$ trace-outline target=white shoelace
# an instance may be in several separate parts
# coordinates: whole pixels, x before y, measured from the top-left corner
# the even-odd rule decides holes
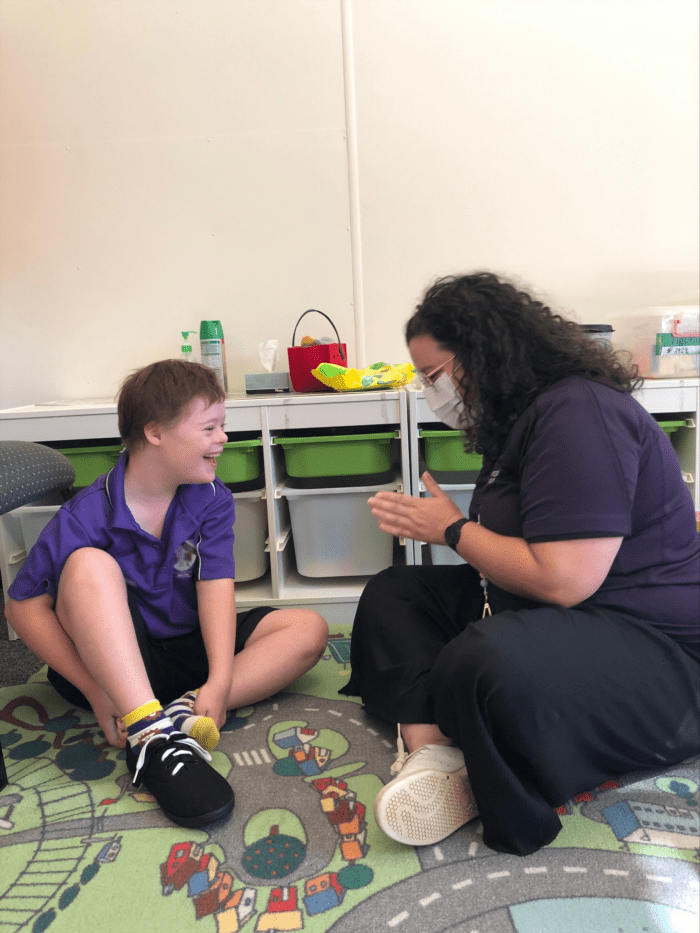
[[[163,740],[168,738],[166,733],[150,735],[147,739],[141,746],[132,783],[137,786],[139,774],[144,763],[146,750],[150,743],[156,740]],[[189,745],[195,752],[208,761],[212,760],[211,755],[194,740],[182,733],[182,737],[177,739],[179,745]],[[186,748],[179,748],[172,746],[164,752],[162,758],[164,760],[170,756],[191,756],[193,752]],[[173,770],[173,777],[184,766],[184,762],[179,762]]]
[[[401,725],[397,724],[398,739],[397,737],[398,752],[395,760],[390,769],[391,774],[398,774],[403,768],[409,756],[406,751],[403,739],[401,733]]]
[[[399,773],[405,766],[410,761],[428,753],[432,756],[434,755],[432,750],[437,746],[434,744],[427,744],[420,747],[414,751],[409,753],[407,751],[401,733],[401,727],[398,723],[397,730],[397,741],[398,751],[395,760],[390,769],[391,773],[395,775]],[[454,748],[454,746],[444,746],[448,748]]]

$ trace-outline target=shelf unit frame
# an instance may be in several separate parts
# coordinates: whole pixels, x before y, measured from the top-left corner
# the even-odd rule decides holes
[[[355,608],[368,577],[303,578],[296,570],[288,504],[284,494],[285,470],[283,452],[273,441],[281,432],[300,428],[319,435],[329,428],[379,426],[398,431],[397,479],[403,489],[416,497],[421,494],[419,428],[438,422],[419,390],[408,387],[398,390],[339,393],[282,394],[261,396],[231,395],[225,400],[228,432],[254,432],[261,437],[268,533],[266,547],[270,555],[270,567],[263,577],[236,585],[237,605],[243,609],[261,605],[313,607],[330,621],[351,625]],[[0,411],[0,440],[22,440],[64,443],[77,440],[91,440],[98,444],[118,436],[116,404],[103,399],[27,406]],[[682,471],[694,501],[696,513],[700,513],[700,447],[698,443],[700,418],[700,379],[675,380],[648,380],[636,395],[641,404],[658,419],[683,419],[687,423],[671,437]],[[394,561],[410,565],[422,563],[423,549],[421,543],[408,540],[395,543]],[[18,562],[17,542],[0,527],[0,551]]]

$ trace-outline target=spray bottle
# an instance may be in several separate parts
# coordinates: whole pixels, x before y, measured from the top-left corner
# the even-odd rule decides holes
[[[180,331],[183,338],[183,343],[180,348],[181,352],[181,359],[186,361],[193,362],[193,348],[188,339],[190,334],[197,333],[193,330],[191,331]]]
[[[200,324],[200,334],[201,362],[216,372],[224,391],[228,391],[224,337],[221,321],[215,320],[203,320]]]

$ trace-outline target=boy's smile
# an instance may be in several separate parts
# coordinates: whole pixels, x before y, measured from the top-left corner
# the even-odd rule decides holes
[[[225,419],[225,406],[223,401],[211,404],[206,399],[196,398],[186,409],[178,421],[171,425],[160,427],[160,452],[163,464],[177,484],[184,483],[207,483],[214,481],[217,459],[228,439],[223,427]]]

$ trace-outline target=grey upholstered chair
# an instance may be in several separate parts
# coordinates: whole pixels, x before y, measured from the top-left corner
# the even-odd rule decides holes
[[[71,461],[64,455],[58,451],[37,443],[22,441],[0,441],[0,516],[30,502],[41,499],[53,493],[61,492],[71,487],[75,479],[75,472]],[[0,790],[8,784],[2,753],[2,749],[0,745]]]

